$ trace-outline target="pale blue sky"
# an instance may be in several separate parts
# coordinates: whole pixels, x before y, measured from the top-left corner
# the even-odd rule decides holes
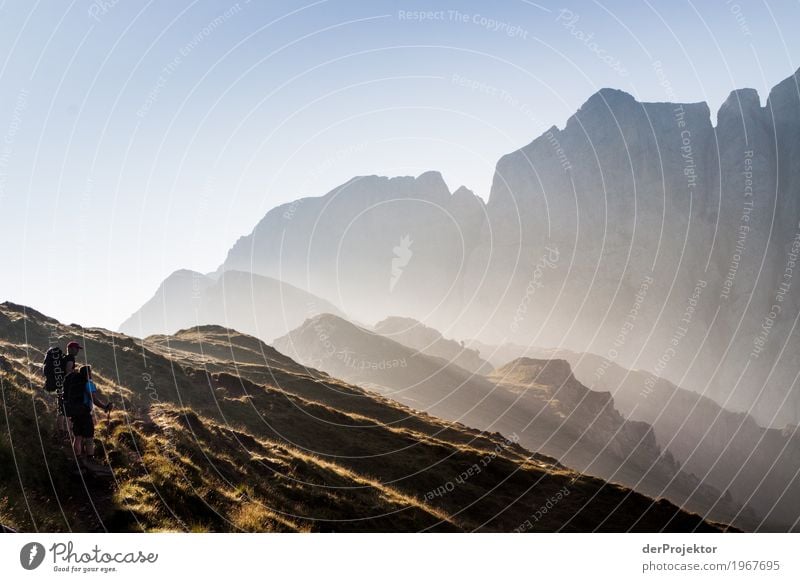
[[[211,271],[222,262],[229,247],[273,206],[305,195],[320,195],[357,174],[416,175],[431,168],[441,171],[452,190],[464,184],[486,199],[497,158],[528,143],[553,124],[560,126],[599,87],[617,87],[644,101],[708,101],[713,113],[732,88],[755,87],[765,101],[769,88],[795,71],[800,60],[800,2],[738,1],[493,2],[383,1],[255,2],[100,0],[60,1],[0,0],[0,203],[3,209],[2,241],[6,251],[0,298],[26,304],[65,321],[113,328],[150,297],[162,279],[177,268]],[[671,89],[662,86],[653,61],[658,61]],[[421,10],[436,11],[423,21],[407,14]]]

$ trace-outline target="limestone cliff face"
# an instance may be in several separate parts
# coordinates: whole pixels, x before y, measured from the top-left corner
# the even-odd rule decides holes
[[[792,387],[800,359],[795,322],[800,311],[800,275],[795,264],[800,243],[800,92],[797,73],[772,89],[763,108],[755,89],[734,90],[713,118],[706,103],[642,103],[620,90],[603,89],[592,95],[561,129],[553,127],[531,143],[499,159],[487,204],[463,187],[451,193],[438,172],[392,178],[360,175],[319,198],[304,198],[270,211],[252,233],[236,242],[219,271],[241,270],[279,279],[329,301],[357,321],[374,322],[391,315],[413,317],[454,337],[476,337],[486,342],[549,345],[602,354],[627,367],[644,369],[708,396],[729,409],[749,412],[761,425],[781,427],[800,423],[800,392]]]
[[[377,321],[390,314],[415,315],[439,310],[453,320],[458,314],[458,308],[465,300],[457,283],[476,242],[485,211],[483,201],[463,186],[451,194],[439,172],[426,172],[417,177],[395,177],[363,176],[355,178],[319,198],[306,198],[270,211],[253,232],[236,243],[221,269],[249,270],[285,281],[332,300],[347,313],[359,320]]]
[[[490,298],[502,295],[524,298],[529,287],[533,262],[547,246],[559,249],[561,259],[544,286],[536,290],[536,310],[515,327],[516,339],[537,338],[537,343],[567,346],[613,356],[624,364],[642,367],[708,395],[729,408],[748,411],[767,427],[797,423],[800,395],[792,387],[799,346],[790,332],[800,311],[800,283],[795,276],[800,215],[800,181],[797,161],[800,145],[800,105],[796,75],[776,86],[762,108],[755,89],[734,90],[719,110],[714,128],[706,104],[639,103],[623,92],[605,89],[592,96],[559,132],[556,128],[498,162],[481,248],[522,249],[523,262],[513,262],[510,251],[491,263],[492,275],[477,289],[478,297]],[[517,306],[511,301],[502,303],[500,320],[512,321]],[[476,269],[483,269],[484,259],[475,259]]]

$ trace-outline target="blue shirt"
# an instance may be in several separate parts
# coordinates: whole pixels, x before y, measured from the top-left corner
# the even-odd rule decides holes
[[[93,406],[93,400],[92,395],[98,391],[93,381],[89,380],[86,384],[84,396],[84,403],[88,408],[91,413]]]

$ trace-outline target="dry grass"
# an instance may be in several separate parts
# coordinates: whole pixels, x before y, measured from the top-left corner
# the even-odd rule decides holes
[[[0,381],[8,419],[0,417],[0,522],[24,531],[457,531],[462,530],[513,531],[561,487],[568,486],[573,493],[536,528],[589,531],[595,528],[623,531],[633,526],[648,532],[667,526],[681,531],[702,524],[698,518],[595,479],[582,477],[548,458],[535,455],[517,446],[503,446],[481,472],[439,498],[428,499],[425,495],[481,461],[504,442],[500,435],[483,433],[432,418],[323,375],[297,372],[278,354],[271,353],[269,367],[252,362],[261,349],[258,341],[242,336],[233,343],[249,360],[247,367],[227,361],[219,339],[228,335],[213,328],[210,339],[196,333],[183,336],[179,351],[150,351],[127,337],[102,330],[79,330],[6,305],[0,307]],[[98,425],[99,456],[115,470],[113,480],[88,479],[85,484],[73,472],[68,450],[52,444],[53,404],[43,397],[35,371],[50,333],[65,337],[81,337],[103,391],[117,404],[117,411]],[[200,362],[192,342],[217,342],[213,353]]]

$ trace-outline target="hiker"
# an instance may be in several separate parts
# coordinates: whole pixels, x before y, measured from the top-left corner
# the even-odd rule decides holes
[[[73,448],[76,458],[85,468],[96,469],[101,468],[94,460],[94,427],[93,407],[96,405],[108,413],[113,409],[113,403],[105,403],[100,399],[99,394],[93,380],[90,366],[82,366],[78,371],[74,371],[67,375],[64,382],[65,413],[72,420]]]
[[[72,341],[67,345],[67,355],[63,352],[59,346],[51,346],[46,353],[42,368],[42,373],[45,379],[45,392],[54,393],[56,397],[57,418],[56,422],[57,436],[63,440],[69,440],[71,435],[64,411],[63,385],[66,376],[75,369],[75,357],[82,348],[78,342]]]
[[[67,344],[67,353],[64,359],[64,364],[65,376],[76,370],[76,357],[83,348],[77,341],[72,341]],[[71,436],[70,430],[64,410],[64,392],[62,388],[59,394],[57,427],[61,436],[65,435],[68,440]]]
[[[64,410],[64,392],[63,388],[57,392],[58,401],[57,426],[57,431],[61,437],[68,440],[71,436],[70,429]],[[67,344],[67,353],[64,357],[63,361],[64,373],[65,377],[76,370],[76,357],[83,348],[77,341],[72,341]]]

